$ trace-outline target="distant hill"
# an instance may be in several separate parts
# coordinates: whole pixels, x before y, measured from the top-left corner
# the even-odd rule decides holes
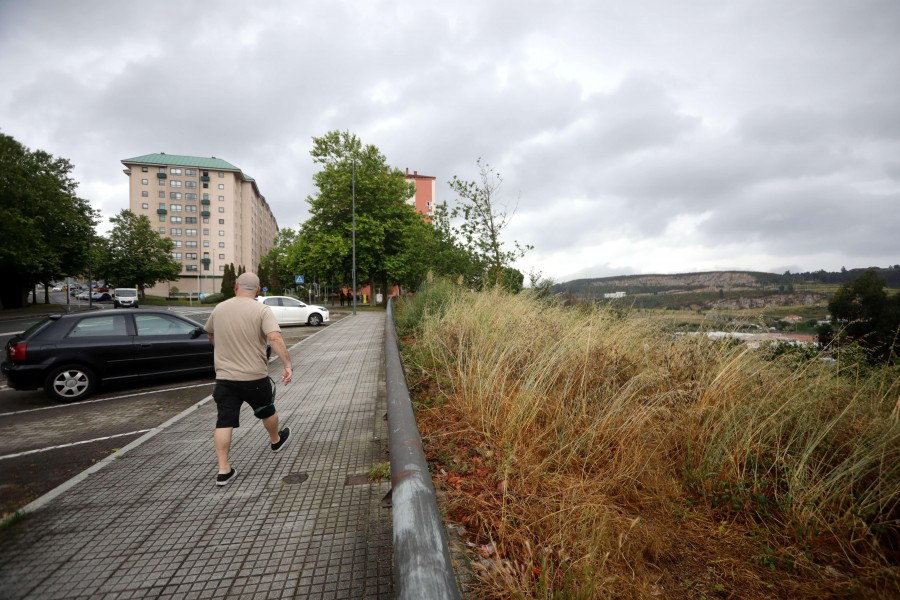
[[[744,290],[757,294],[766,290],[783,291],[799,284],[841,284],[851,281],[864,273],[865,267],[837,272],[818,271],[814,272],[777,274],[773,273],[742,271],[718,271],[697,273],[632,275],[575,280],[554,285],[554,291],[561,293],[569,292],[580,298],[602,298],[604,294],[623,292],[630,296],[641,294],[660,294],[711,291],[734,292]],[[875,268],[887,282],[887,287],[900,288],[900,264],[887,268]]]

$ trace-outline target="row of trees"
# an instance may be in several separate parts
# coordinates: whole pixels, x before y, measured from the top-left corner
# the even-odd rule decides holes
[[[280,231],[274,248],[259,267],[260,281],[270,281],[270,288],[293,286],[292,274],[303,274],[315,281],[323,281],[350,287],[352,280],[354,211],[356,236],[356,264],[358,284],[389,290],[395,285],[403,285],[411,291],[431,272],[451,277],[473,287],[499,284],[516,292],[522,288],[524,276],[509,265],[529,248],[514,243],[515,250],[508,250],[500,238],[511,216],[498,201],[498,191],[502,181],[496,171],[478,159],[478,181],[467,181],[454,177],[450,185],[459,197],[453,209],[446,203],[439,203],[430,219],[418,214],[407,201],[415,194],[415,187],[400,170],[388,165],[386,157],[374,145],[364,145],[357,136],[346,131],[333,131],[313,140],[312,159],[321,169],[313,176],[317,194],[307,197],[311,215],[297,230],[285,229]]]

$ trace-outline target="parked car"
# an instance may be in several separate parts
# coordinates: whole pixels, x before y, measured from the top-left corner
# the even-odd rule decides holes
[[[137,288],[117,288],[114,293],[113,298],[114,304],[114,308],[128,307],[139,308],[139,297]]]
[[[102,301],[108,301],[112,299],[112,296],[107,292],[94,292],[91,299],[95,302]]]
[[[88,300],[91,298],[91,294],[88,291],[84,290],[80,291],[75,294],[75,298],[79,300]]]
[[[101,382],[151,379],[170,375],[213,374],[213,348],[202,325],[190,319],[164,311],[141,311],[133,313],[84,313],[49,316],[9,340],[6,346],[6,359],[0,366],[0,370],[7,378],[9,386],[18,390],[42,389],[51,396],[62,401],[81,400],[95,391]]]
[[[272,296],[264,297],[260,296],[255,299],[271,308],[279,325],[289,325],[308,324],[312,326],[317,326],[330,320],[328,309],[322,306],[308,305],[294,298],[286,296]]]

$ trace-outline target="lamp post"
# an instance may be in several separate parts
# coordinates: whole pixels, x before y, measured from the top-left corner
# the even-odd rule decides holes
[[[353,162],[352,187],[352,262],[353,304],[353,309],[352,314],[356,315],[357,308],[356,269],[356,241],[355,218],[355,171],[356,161]]]

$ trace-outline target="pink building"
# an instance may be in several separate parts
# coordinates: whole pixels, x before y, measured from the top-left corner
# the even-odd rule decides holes
[[[416,190],[415,195],[407,201],[414,206],[417,212],[426,216],[429,220],[434,211],[435,206],[436,188],[436,177],[420,175],[415,170],[411,176],[407,167],[406,172],[406,179],[411,181],[415,184]]]

